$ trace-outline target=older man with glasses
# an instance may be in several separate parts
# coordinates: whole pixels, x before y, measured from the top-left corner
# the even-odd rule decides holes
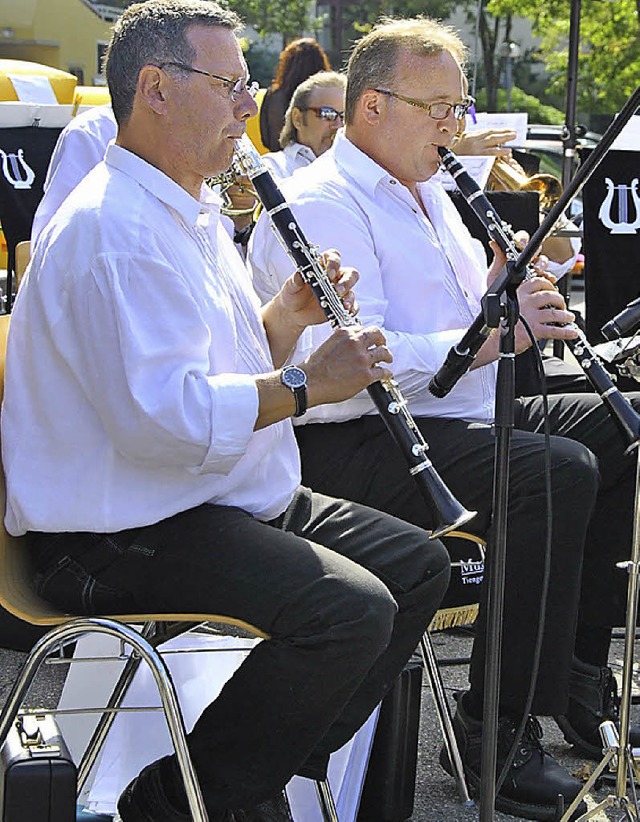
[[[41,234],[12,315],[2,419],[2,449],[7,478],[7,527],[13,535],[26,534],[38,592],[63,610],[78,613],[192,612],[225,614],[257,627],[265,637],[197,720],[187,739],[210,822],[292,822],[282,790],[294,773],[324,779],[330,755],[356,732],[400,674],[441,601],[449,579],[449,561],[443,545],[429,541],[421,529],[351,502],[333,499],[301,487],[299,457],[290,418],[319,403],[341,401],[390,373],[384,337],[376,327],[337,330],[327,345],[301,363],[289,359],[301,332],[326,318],[308,286],[295,274],[268,307],[260,307],[243,264],[220,221],[220,199],[202,182],[229,167],[237,142],[257,108],[250,94],[235,14],[205,0],[150,0],[129,6],[114,27],[105,67],[118,131],[105,156],[68,197]],[[117,806],[122,822],[187,822],[191,817],[174,755],[150,762],[122,793]],[[351,311],[356,273],[329,254],[329,273]]]
[[[294,92],[286,113],[284,125],[279,138],[281,151],[263,154],[263,161],[276,177],[283,178],[290,176],[296,170],[308,165],[330,148],[337,132],[344,124],[344,98],[347,78],[342,74],[335,72],[318,72],[301,83]]]

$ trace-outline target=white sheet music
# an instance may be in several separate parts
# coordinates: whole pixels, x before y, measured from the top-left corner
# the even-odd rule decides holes
[[[611,150],[640,151],[640,115],[634,115],[624,127],[611,146]]]
[[[78,800],[90,810],[101,813],[114,813],[117,799],[123,789],[144,766],[172,750],[162,713],[120,713],[115,720],[92,779]],[[258,640],[199,634],[178,637],[162,646],[164,650],[187,650],[191,652],[164,655],[177,690],[187,729],[191,729],[204,708],[219,692]],[[329,768],[329,781],[341,822],[355,822],[378,714],[378,708],[349,743],[332,755]],[[58,707],[65,708],[104,704],[122,667],[122,662],[90,662],[71,665]],[[286,788],[296,822],[322,822],[314,782],[295,776]],[[79,761],[97,721],[97,715],[79,716],[58,716],[60,729],[75,761]],[[140,665],[123,706],[160,705],[151,672],[146,665]],[[77,644],[75,657],[88,658],[119,652],[119,643],[109,636],[93,635],[82,638]]]
[[[522,147],[526,146],[528,117],[528,113],[512,112],[476,112],[476,123],[473,123],[471,117],[467,114],[465,131],[470,132],[487,129],[508,129],[516,132],[516,138],[504,144],[505,146],[514,147]]]
[[[28,103],[55,104],[58,102],[48,77],[44,75],[10,74],[8,76],[13,86],[19,101]]]

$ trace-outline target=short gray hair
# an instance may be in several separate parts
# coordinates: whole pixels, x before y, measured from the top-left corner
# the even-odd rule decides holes
[[[425,17],[417,17],[406,19],[384,19],[356,43],[348,63],[345,114],[346,124],[352,123],[357,101],[366,90],[384,87],[393,79],[399,55],[403,51],[422,56],[437,55],[445,51],[450,53],[463,67],[466,57],[466,48],[454,29],[439,22]]]
[[[294,107],[304,111],[308,106],[312,92],[317,88],[339,88],[344,90],[346,86],[346,76],[342,73],[330,71],[321,71],[311,76],[298,85],[294,92],[286,112],[284,124],[279,136],[279,143],[282,149],[291,143],[298,140],[297,130],[294,125],[292,115]]]
[[[148,0],[130,5],[114,25],[105,60],[105,71],[115,118],[119,125],[126,123],[131,115],[139,73],[145,65],[175,61],[190,64],[196,56],[186,37],[186,32],[191,26],[198,25],[227,28],[237,34],[242,25],[240,18],[233,12],[207,0]]]

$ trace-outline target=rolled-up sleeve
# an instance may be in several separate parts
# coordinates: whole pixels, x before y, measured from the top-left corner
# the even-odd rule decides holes
[[[192,472],[228,474],[247,449],[258,414],[258,393],[254,375],[234,373],[229,361],[229,373],[225,373],[224,364],[215,360],[232,354],[217,354],[216,335],[220,335],[220,350],[226,351],[225,338],[234,331],[231,311],[220,294],[209,295],[209,305],[198,302],[190,287],[166,261],[132,254],[106,254],[95,259],[84,287],[69,289],[68,315],[59,317],[59,323],[72,323],[73,334],[55,334],[60,343],[60,356],[64,358],[116,448],[131,461],[150,466],[183,467]],[[91,366],[100,361],[100,369]]]

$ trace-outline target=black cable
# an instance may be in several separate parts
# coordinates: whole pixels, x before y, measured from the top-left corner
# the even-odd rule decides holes
[[[545,446],[546,535],[544,561],[544,569],[541,592],[538,627],[531,671],[531,683],[525,704],[523,715],[512,745],[496,783],[496,795],[500,791],[512,763],[521,740],[530,714],[537,685],[545,624],[551,566],[553,507],[551,480],[550,428],[548,404],[548,393],[541,352],[532,331],[526,320],[520,316],[522,322],[534,348],[536,366],[540,382],[543,411]]]

